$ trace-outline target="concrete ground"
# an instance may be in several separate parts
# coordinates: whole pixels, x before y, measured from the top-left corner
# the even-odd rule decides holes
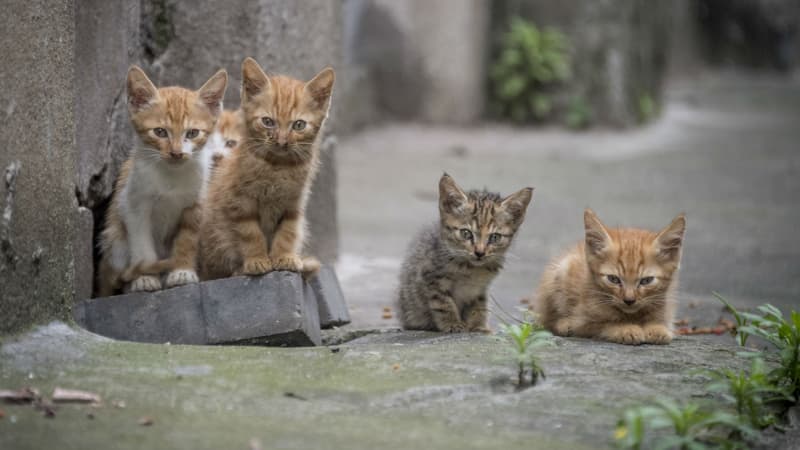
[[[514,388],[515,359],[500,336],[383,331],[326,347],[288,348],[158,345],[113,341],[61,323],[54,323],[17,336],[0,337],[0,390],[36,387],[45,399],[41,405],[0,403],[0,449],[341,449],[580,449],[612,447],[616,421],[624,409],[663,395],[685,401],[721,403],[708,392],[707,379],[690,373],[694,369],[747,368],[729,336],[680,336],[669,346],[623,346],[580,339],[559,338],[538,353],[547,377],[539,386],[519,391]],[[716,289],[744,307],[770,301],[786,309],[793,307],[800,284],[796,228],[800,131],[800,83],[788,80],[714,77],[671,89],[664,119],[646,128],[622,133],[603,131],[575,134],[555,129],[526,130],[488,124],[468,129],[399,125],[381,127],[344,140],[339,147],[342,256],[337,269],[354,318],[352,325],[325,335],[331,340],[370,327],[391,328],[397,322],[382,317],[384,307],[391,306],[397,271],[408,239],[422,223],[436,219],[436,182],[444,169],[465,186],[488,186],[506,193],[528,185],[536,186],[534,201],[506,269],[491,288],[500,309],[515,314],[521,298],[529,296],[547,260],[582,235],[581,208],[591,205],[607,223],[661,227],[680,211],[688,213],[689,226],[683,270],[682,312],[696,324],[716,322],[721,310],[708,294]],[[47,404],[55,387],[92,391],[103,398],[100,405]],[[770,432],[759,438],[756,449],[797,449],[800,444],[797,423],[786,435]]]
[[[800,305],[800,241],[796,235],[800,216],[797,200],[800,189],[800,80],[717,75],[678,84],[668,90],[663,118],[648,127],[623,132],[607,131],[567,133],[560,129],[522,129],[488,123],[465,128],[400,125],[381,126],[344,140],[338,158],[341,243],[338,272],[357,327],[397,326],[395,319],[383,319],[383,307],[391,307],[400,263],[414,230],[437,217],[437,182],[445,170],[464,188],[489,188],[507,194],[528,185],[535,187],[533,200],[506,267],[490,290],[502,308],[512,313],[534,289],[547,262],[583,236],[582,210],[591,206],[606,224],[662,228],[678,213],[686,212],[688,223],[681,275],[680,316],[694,319],[693,324],[717,322],[720,304],[710,296],[716,290],[744,308],[770,302],[785,309]]]

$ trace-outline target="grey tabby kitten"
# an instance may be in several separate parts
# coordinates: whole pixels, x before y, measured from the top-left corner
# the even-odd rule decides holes
[[[424,228],[411,244],[400,275],[399,302],[400,318],[403,328],[449,332],[490,332],[488,325],[487,294],[488,286],[503,267],[504,255],[523,220],[532,195],[533,188],[525,188],[505,198],[485,190],[465,193],[446,172],[439,181],[439,200],[440,222]]]

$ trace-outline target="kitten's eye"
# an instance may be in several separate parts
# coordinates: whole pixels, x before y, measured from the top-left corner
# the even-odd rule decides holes
[[[199,130],[197,129],[191,129],[187,131],[185,135],[187,139],[191,139],[196,138],[199,134]]]
[[[262,121],[265,127],[270,128],[271,128],[275,127],[275,122],[272,118],[268,117],[264,117],[263,116]]]
[[[293,130],[300,131],[306,128],[306,122],[302,120],[295,120],[292,126]]]
[[[493,233],[491,234],[490,234],[488,239],[488,243],[493,244],[499,242],[502,237],[502,235],[498,233]]]
[[[162,138],[166,138],[168,135],[168,133],[166,129],[162,128],[158,127],[160,128],[155,128],[154,127],[153,132],[157,137]]]
[[[472,240],[473,238],[473,234],[470,230],[466,229],[461,229],[460,232],[461,237],[466,240]]]
[[[225,144],[226,147],[231,148],[235,147],[237,145],[237,141],[235,140],[227,140]]]
[[[621,281],[619,277],[615,275],[607,275],[607,277],[608,281],[612,283],[612,284],[619,285],[621,284]]]
[[[644,277],[639,280],[639,284],[642,286],[645,286],[650,284],[654,281],[654,277],[650,276],[646,277]]]

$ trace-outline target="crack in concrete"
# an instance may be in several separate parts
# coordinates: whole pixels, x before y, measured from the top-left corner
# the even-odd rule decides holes
[[[13,213],[16,190],[16,180],[22,164],[18,161],[14,161],[6,167],[4,176],[6,188],[6,193],[5,204],[2,217],[0,223],[0,251],[4,254],[6,262],[13,270],[19,258],[17,257],[13,248],[13,244],[10,230]],[[5,271],[6,264],[0,267],[0,271]]]

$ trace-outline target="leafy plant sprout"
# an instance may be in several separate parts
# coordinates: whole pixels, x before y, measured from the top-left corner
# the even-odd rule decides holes
[[[652,448],[656,450],[678,448],[682,450],[703,450],[713,448],[741,448],[741,444],[729,436],[749,436],[754,434],[754,430],[740,422],[738,417],[727,412],[708,410],[695,403],[680,404],[671,399],[657,399],[653,405],[642,406],[625,410],[617,425],[614,435],[618,448],[638,450],[644,448]],[[645,444],[647,430],[666,430],[672,432],[657,434],[651,438],[652,442]]]
[[[775,423],[776,418],[768,409],[767,405],[777,401],[787,401],[791,398],[784,387],[774,385],[768,377],[764,362],[761,358],[757,357],[753,359],[751,368],[749,372],[743,370],[735,371],[730,369],[718,370],[706,370],[699,372],[712,378],[712,382],[708,388],[713,391],[721,392],[724,399],[734,406],[741,421],[748,424],[752,427],[759,429],[764,428]]]
[[[508,340],[512,345],[516,358],[518,370],[518,388],[521,389],[527,385],[533,386],[537,384],[539,378],[545,379],[545,373],[534,350],[550,344],[551,340],[552,334],[539,326],[529,322],[525,322],[520,324],[503,325],[502,329]],[[526,375],[529,371],[530,377],[528,382]]]
[[[792,310],[789,317],[785,318],[779,309],[769,304],[763,305],[757,308],[758,313],[739,312],[728,303],[722,296],[715,294],[733,314],[737,322],[737,338],[740,345],[744,345],[749,336],[756,336],[765,340],[773,345],[777,351],[780,363],[778,367],[768,373],[769,381],[777,386],[784,387],[795,403],[800,401],[800,313]],[[759,355],[759,352],[750,352],[751,355]]]
[[[569,45],[566,37],[561,33],[552,29],[541,29],[532,23],[516,16],[511,20],[509,30],[503,35],[500,52],[490,68],[492,107],[500,116],[507,117],[516,122],[525,122],[533,119],[542,120],[550,116],[554,108],[550,88],[568,79],[570,75]]]

